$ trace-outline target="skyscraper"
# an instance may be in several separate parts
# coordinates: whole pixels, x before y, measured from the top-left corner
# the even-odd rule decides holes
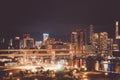
[[[44,44],[49,37],[49,34],[47,33],[43,33],[43,42]]]
[[[71,35],[71,40],[72,48],[74,49],[78,49],[78,33],[76,32],[72,32]]]
[[[30,34],[24,34],[23,44],[23,48],[25,48],[29,49],[34,47],[34,39],[30,37]]]
[[[108,33],[106,32],[101,32],[100,35],[100,50],[107,50],[107,45],[108,37]]]
[[[90,42],[91,44],[93,41],[93,33],[94,35],[93,25],[90,25],[90,40],[89,38]]]
[[[91,43],[93,47],[97,50],[99,49],[99,34],[98,33],[94,33],[92,37],[92,42]]]
[[[85,33],[86,33],[83,29],[80,29],[76,30],[76,31],[71,33],[71,43],[74,50],[75,48],[76,52],[77,53],[83,53],[83,48],[85,45],[86,41],[86,37]]]
[[[120,51],[120,41],[119,28],[119,24],[117,20],[116,22],[115,26],[116,24],[115,29],[116,27],[115,32],[115,42],[118,46]]]
[[[0,35],[0,49],[7,49],[8,48],[8,44],[9,42],[10,41],[6,40],[5,34],[1,32]]]
[[[20,37],[16,36],[14,39],[13,45],[14,49],[20,49]]]
[[[118,21],[116,21],[116,28],[115,35],[116,39],[120,39],[119,30],[118,25]]]

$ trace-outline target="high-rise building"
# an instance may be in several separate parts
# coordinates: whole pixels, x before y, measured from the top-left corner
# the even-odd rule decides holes
[[[30,37],[30,34],[26,34],[24,35],[23,44],[23,48],[25,48],[29,49],[34,47],[34,39]]]
[[[93,25],[90,25],[90,40],[89,38],[90,42],[91,44],[93,41],[93,33],[94,35]]]
[[[13,40],[12,38],[9,40],[8,49],[14,49],[13,44]]]
[[[46,44],[49,45],[50,45],[55,43],[55,38],[49,38],[46,40]]]
[[[44,44],[49,37],[49,34],[47,33],[43,33],[43,42]]]
[[[78,32],[80,33],[78,36],[78,47],[82,52],[83,49],[84,44],[85,46],[85,39],[84,32],[82,31]]]
[[[116,39],[120,39],[119,30],[118,21],[116,21],[116,28],[115,35]]]
[[[107,32],[101,32],[100,35],[100,50],[107,50],[107,46],[108,34]]]
[[[30,38],[30,34],[27,33],[22,36],[25,38]]]
[[[14,39],[13,45],[14,49],[20,49],[20,37],[16,36]]]
[[[76,32],[72,32],[71,35],[71,42],[73,49],[78,49],[78,33]]]
[[[35,41],[35,47],[36,45],[37,49],[41,49],[40,48],[42,44],[42,41]]]
[[[4,33],[1,32],[0,35],[0,49],[7,49],[8,48],[8,44],[9,42],[6,38]]]
[[[113,39],[112,38],[108,38],[107,43],[107,50],[112,50],[113,48]]]
[[[120,51],[120,41],[119,28],[119,24],[117,20],[115,26],[116,24],[115,28],[116,26],[115,33],[115,43],[119,45],[118,46]]]
[[[94,33],[92,37],[92,42],[91,43],[93,47],[97,50],[99,49],[99,34],[98,33]]]
[[[83,49],[85,45],[86,41],[86,34],[84,33],[87,33],[83,30],[82,29],[78,30],[74,32],[71,33],[71,40],[72,48],[76,50],[76,53],[83,53]]]

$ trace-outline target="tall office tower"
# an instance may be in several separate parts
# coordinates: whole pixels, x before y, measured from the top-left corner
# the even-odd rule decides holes
[[[82,31],[78,32],[81,33],[77,36],[79,36],[78,39],[79,40],[78,43],[78,47],[82,52],[83,48],[84,43],[85,44],[84,40],[85,40],[84,36],[84,32]]]
[[[49,34],[47,33],[43,33],[43,41],[44,45],[46,41],[49,37]]]
[[[12,37],[9,41],[8,48],[9,49],[13,49],[13,41]]]
[[[48,38],[46,41],[47,46],[48,45],[51,45],[55,43],[55,38]]]
[[[14,49],[20,49],[20,37],[16,36],[14,39],[13,44]]]
[[[74,49],[78,49],[78,33],[76,32],[72,32],[71,35],[71,40],[72,48]]]
[[[30,34],[27,33],[22,36],[25,38],[30,38]]]
[[[7,49],[8,47],[8,42],[10,42],[6,40],[5,35],[5,34],[1,32],[0,35],[0,49]]]
[[[34,39],[30,37],[30,34],[26,34],[24,35],[23,44],[23,48],[25,48],[29,49],[34,47]]]
[[[80,29],[80,30],[75,31],[77,32],[72,32],[71,37],[71,43],[73,47],[74,50],[75,48],[78,53],[82,53],[83,52],[83,48],[85,44],[85,31]]]
[[[90,25],[90,41],[91,45],[93,41],[93,33],[94,35],[93,25]]]
[[[108,50],[112,50],[113,48],[113,39],[112,38],[108,38],[107,43],[107,48]]]
[[[41,45],[42,45],[42,41],[35,41],[35,45],[37,49],[40,49]]]
[[[120,41],[119,28],[118,29],[119,25],[118,21],[116,21],[116,25],[115,28],[116,26],[115,35],[115,42],[118,46],[120,51]]]
[[[95,47],[96,50],[100,49],[99,48],[99,34],[98,33],[94,33],[93,35],[92,46]]]
[[[9,45],[12,46],[13,46],[13,39],[10,39],[10,41]]]
[[[118,25],[118,21],[116,21],[116,30],[115,35],[116,39],[120,39],[119,30]]]
[[[107,50],[107,45],[108,37],[108,33],[106,32],[101,32],[100,35],[100,50]]]

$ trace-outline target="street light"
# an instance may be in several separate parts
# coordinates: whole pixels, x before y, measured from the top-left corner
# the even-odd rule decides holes
[[[34,80],[38,80],[36,77]]]
[[[13,74],[14,73],[10,72],[9,73],[10,80],[12,80]]]
[[[105,80],[107,80],[108,73],[106,71],[105,76]]]
[[[18,77],[16,80],[20,80]]]

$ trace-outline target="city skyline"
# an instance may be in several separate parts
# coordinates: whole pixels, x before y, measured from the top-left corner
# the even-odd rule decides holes
[[[8,1],[6,2],[2,1],[1,10],[1,21],[0,28],[1,26],[0,32],[5,32],[24,33],[26,32],[31,33],[41,33],[46,32],[54,34],[62,35],[67,34],[78,28],[85,27],[83,28],[87,28],[90,24],[93,24],[96,32],[103,32],[105,31],[109,33],[112,37],[114,36],[115,22],[117,20],[119,21],[120,18],[119,13],[120,13],[119,8],[119,1],[94,1],[96,0],[90,1],[75,1],[71,0],[67,1],[57,1],[53,0],[53,1],[46,0],[47,1]]]
[[[120,0],[62,0],[1,0],[0,5],[0,80],[97,80],[120,80],[120,22]]]
[[[41,40],[42,42],[43,38],[43,34],[46,33],[44,34],[49,34],[51,38],[55,38],[57,40],[67,41],[70,42],[71,33],[74,32],[78,32],[82,30],[83,31],[87,33],[87,37],[89,38],[90,36],[89,35],[90,31],[90,27],[92,26],[93,27],[93,31],[94,33],[98,33],[99,34],[103,32],[107,32],[108,33],[108,37],[111,38],[115,39],[116,34],[115,36],[116,30],[115,31],[116,28],[116,24],[114,28],[115,28],[113,32],[111,32],[115,34],[112,34],[112,37],[110,32],[109,34],[106,30],[105,30],[98,32],[96,30],[94,26],[94,25],[85,26],[86,25],[76,25],[80,28],[77,28],[71,31],[72,32],[67,32],[64,34],[59,34],[59,31],[58,34],[56,34],[52,32],[51,33],[47,32],[26,32],[28,31],[24,32],[10,32],[12,31],[8,32],[3,32],[5,31],[0,32],[0,37],[3,38],[8,39],[6,40],[14,39],[16,37],[20,37],[20,39],[23,39],[24,38],[24,34],[30,34],[33,39],[34,37],[35,41]],[[115,22],[118,22],[118,36],[119,34],[119,22],[117,21]]]

